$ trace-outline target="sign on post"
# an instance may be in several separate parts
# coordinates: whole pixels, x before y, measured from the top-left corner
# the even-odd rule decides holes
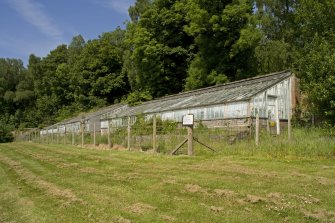
[[[197,139],[193,137],[194,116],[193,114],[187,114],[189,115],[184,115],[182,118],[182,125],[186,127],[187,127],[188,133],[188,134],[187,138],[176,147],[171,153],[171,155],[174,155],[187,141],[188,143],[188,155],[191,156],[193,155],[193,140],[194,140],[200,144],[211,150],[215,152],[216,151],[207,146],[203,143],[202,143]]]
[[[187,138],[188,146],[188,155],[191,156],[193,155],[193,131],[194,119],[194,115],[192,114],[188,114],[190,115],[184,115],[182,121],[183,126],[186,126],[188,130],[188,140]]]
[[[185,126],[193,126],[194,124],[194,115],[192,114],[188,114],[190,115],[184,115],[182,121],[182,125]]]

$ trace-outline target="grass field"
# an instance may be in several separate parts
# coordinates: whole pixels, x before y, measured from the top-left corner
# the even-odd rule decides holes
[[[136,152],[87,149],[66,145],[52,145],[28,143],[14,143],[10,144],[0,144],[0,222],[115,222],[119,223],[134,222],[335,222],[335,161],[332,157],[316,158],[300,158],[296,156],[276,158],[264,155],[222,154],[209,154],[192,157],[182,156],[170,156]]]

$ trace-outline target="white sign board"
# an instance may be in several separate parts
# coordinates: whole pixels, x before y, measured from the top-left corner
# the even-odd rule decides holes
[[[190,115],[184,115],[182,121],[183,126],[193,126],[194,124],[194,115],[192,114],[188,114]]]

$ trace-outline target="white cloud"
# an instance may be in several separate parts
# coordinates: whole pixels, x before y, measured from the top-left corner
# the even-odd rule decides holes
[[[128,15],[128,8],[133,4],[134,0],[104,0],[104,2],[105,6],[111,8],[116,11],[122,14],[124,14]]]
[[[57,27],[53,22],[51,18],[44,12],[43,7],[42,5],[37,2],[33,0],[6,0],[7,3],[16,11],[28,22],[32,24],[34,26],[41,32],[48,36],[58,39],[62,38],[63,34]]]

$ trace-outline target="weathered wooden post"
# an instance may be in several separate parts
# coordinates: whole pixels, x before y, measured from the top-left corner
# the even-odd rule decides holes
[[[257,108],[256,113],[256,121],[255,125],[256,123],[255,130],[255,143],[257,147],[259,144],[259,113]]]
[[[127,134],[128,132],[127,141],[127,148],[130,152],[131,148],[131,119],[129,115],[128,119]]]
[[[59,144],[60,138],[59,124],[58,126],[57,124],[57,144]]]
[[[107,132],[108,136],[108,148],[111,149],[112,148],[111,135],[110,122],[109,118],[107,122],[108,126],[107,130],[108,134]]]
[[[49,133],[50,129],[45,130],[47,131],[46,138],[47,136],[47,144],[51,143],[50,142],[50,134],[49,136],[50,132]]]
[[[64,123],[64,128],[63,139],[63,143],[65,146],[66,142],[66,126]]]
[[[72,145],[76,144],[75,143],[75,135],[73,123],[72,123],[71,127],[72,125]]]
[[[249,115],[248,119],[249,133],[249,139],[253,138],[252,137],[252,126],[253,122],[252,118],[252,114],[251,101],[249,101],[247,109],[247,111]],[[230,133],[229,134],[230,136]]]
[[[93,123],[94,121],[93,126],[93,145],[96,146],[97,145],[96,142],[96,123],[94,119]]]
[[[189,156],[193,156],[193,126],[189,126],[187,127],[188,131],[188,154]]]
[[[51,132],[51,142],[53,145],[54,141],[54,129],[52,127]]]
[[[292,135],[291,130],[291,111],[289,111],[288,118],[288,141],[292,140],[291,139],[291,133]]]
[[[84,147],[84,129],[85,125],[84,127],[85,123],[84,117],[83,116],[81,123],[81,147]]]
[[[277,135],[280,135],[280,126],[279,111],[278,98],[276,98],[275,102],[275,106],[276,112],[275,110],[276,125]]]
[[[270,112],[272,111],[268,110],[267,113],[267,124],[266,129],[267,127],[267,133],[270,134],[270,125],[271,117]]]
[[[153,117],[153,148],[154,152],[157,152],[157,141],[156,143],[157,137],[157,130],[156,125],[157,125],[156,121],[157,122],[156,118],[156,114],[154,114]]]
[[[292,76],[289,80],[289,88],[288,86],[289,92],[289,97],[288,95],[289,99],[288,112],[287,116],[288,114],[288,141],[292,140],[291,139],[291,124],[292,110],[291,105],[292,107],[292,85],[291,80],[292,82]]]

